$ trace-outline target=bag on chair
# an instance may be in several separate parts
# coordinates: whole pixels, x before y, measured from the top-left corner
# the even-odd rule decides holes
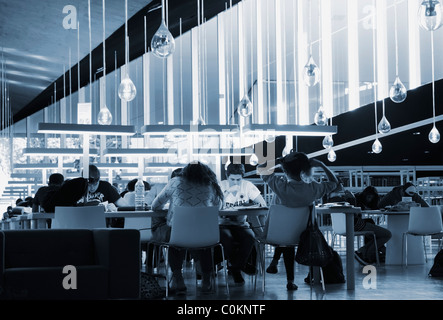
[[[330,284],[345,283],[345,277],[343,273],[343,267],[341,258],[337,251],[336,251],[331,248],[331,249],[333,253],[333,258],[330,263],[329,263],[324,267],[322,267],[322,270],[325,284]],[[304,280],[307,283],[309,283],[310,275],[310,271],[307,276]]]
[[[308,221],[306,230],[302,232],[296,254],[295,261],[300,264],[308,266],[314,266],[323,267],[327,265],[333,258],[333,253],[331,248],[328,244],[322,233],[319,228],[316,219],[314,219],[314,224],[312,221],[312,210],[311,210]]]
[[[429,276],[434,277],[443,277],[443,250],[442,248],[437,254],[434,259],[434,263],[429,272]]]

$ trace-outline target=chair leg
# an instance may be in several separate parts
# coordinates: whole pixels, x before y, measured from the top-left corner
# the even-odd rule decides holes
[[[426,263],[428,262],[427,259],[427,254],[426,245],[426,241],[425,236],[422,236],[422,237],[424,248],[425,261]]]
[[[401,251],[402,249],[401,254],[401,264],[403,265],[404,258],[405,244],[405,238],[406,234],[404,232],[402,235],[402,246]]]
[[[322,288],[325,293],[325,285],[323,273],[322,267],[320,267],[320,272],[322,287]]]
[[[376,236],[374,232],[373,236],[374,238],[374,243],[376,255],[376,262],[377,266],[380,266],[379,255],[378,248],[376,240]]]
[[[334,249],[335,240],[336,238],[336,234],[334,233],[332,233],[332,235],[331,248]]]
[[[168,298],[169,290],[169,285],[170,281],[168,269],[169,267],[168,254],[169,248],[166,246],[161,248],[164,249],[165,268],[165,272],[166,286],[165,290],[166,290],[165,294],[166,298]]]

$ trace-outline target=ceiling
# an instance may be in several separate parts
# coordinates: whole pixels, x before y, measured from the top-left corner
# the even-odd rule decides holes
[[[68,15],[62,12],[66,3],[55,0],[38,1],[34,0],[12,1],[0,0],[0,37],[6,69],[10,99],[15,123],[51,104],[54,93],[54,81],[56,81],[57,99],[63,98],[63,70],[72,68],[72,92],[77,91],[77,30],[68,30],[63,27],[63,19]],[[368,142],[337,151],[337,159],[333,165],[356,165],[360,164],[373,165],[439,165],[443,164],[441,142],[434,145],[429,143],[426,136],[431,128],[427,125],[382,138],[383,150],[381,154],[370,154],[372,142]],[[128,0],[128,6],[130,45],[130,61],[144,54],[143,17],[147,16],[147,38],[150,39],[158,27],[161,16],[161,0]],[[397,105],[386,99],[386,114],[393,128],[418,121],[432,116],[429,85],[409,92],[406,103]],[[338,126],[338,134],[333,138],[336,146],[354,139],[374,134],[373,111],[373,104],[369,104],[351,112],[346,112],[335,117],[333,123]],[[108,0],[106,4],[106,42],[107,56],[113,56],[116,51],[118,60],[117,68],[124,64],[124,1]],[[183,33],[197,25],[197,0],[168,0],[169,28],[175,38],[179,35],[178,19],[182,19]],[[88,2],[84,0],[74,0],[68,3],[76,8],[80,25],[80,55],[81,87],[89,83],[89,51]],[[102,1],[93,0],[91,4],[92,54],[92,73],[102,67]],[[345,25],[346,0],[333,0],[332,31],[338,33]],[[361,58],[361,83],[373,81],[372,72],[365,61],[371,61],[371,51],[367,49],[371,41],[364,35],[360,50],[366,55]],[[205,0],[205,16],[208,20],[225,9],[230,4],[220,0]],[[426,83],[430,76],[428,40],[425,35],[422,40],[421,55],[424,62],[422,70],[422,82]],[[321,140],[313,138],[308,140],[299,138],[299,151],[310,153],[321,151]],[[399,42],[403,49],[408,37],[407,28],[404,24],[399,30]],[[407,54],[400,52],[401,73],[407,74]],[[363,17],[372,0],[359,0],[359,9]],[[346,72],[338,72],[334,83],[347,83]],[[443,74],[443,62],[436,60],[436,78],[441,78]],[[387,22],[392,26],[392,0],[388,0],[390,11]],[[389,67],[392,72],[394,50],[389,50]],[[107,72],[114,71],[114,60],[107,61]],[[440,99],[436,98],[437,115],[442,114]],[[313,39],[319,34],[315,22],[311,31]],[[440,29],[435,34],[440,44],[443,37],[443,33]],[[339,68],[345,66],[345,61],[333,61]],[[393,39],[393,32],[389,32],[388,39]],[[442,133],[441,123],[437,123],[438,128]],[[71,63],[69,66],[69,54],[71,48]],[[231,2],[234,6],[240,0],[236,0]],[[406,1],[399,1],[403,6],[403,11]],[[325,155],[318,155],[328,162]],[[400,10],[400,17],[404,16],[404,12]],[[399,23],[405,23],[405,19],[400,19]],[[381,106],[379,106],[379,118],[381,114]]]

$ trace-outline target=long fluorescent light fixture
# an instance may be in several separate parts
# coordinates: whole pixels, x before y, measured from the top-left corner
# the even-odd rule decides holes
[[[56,169],[58,168],[58,164],[56,163],[31,163],[29,164],[14,164],[14,169]]]
[[[271,134],[277,136],[283,135],[290,136],[322,136],[333,135],[337,133],[337,126],[328,126],[306,125],[295,125],[287,124],[289,125],[259,124],[248,124],[243,129],[244,134]]]
[[[206,149],[202,148],[203,149],[194,149],[193,151],[193,155],[208,156],[249,156],[253,154],[254,154],[254,152],[253,148],[210,148]]]
[[[238,125],[194,125],[146,125],[141,128],[141,133],[144,135],[164,135],[168,134],[181,135],[222,135],[232,135],[236,134],[239,130]]]
[[[137,168],[139,164],[135,163],[94,163],[95,166],[100,169],[118,169]]]
[[[23,150],[23,154],[25,155],[32,156],[30,155],[39,156],[67,156],[78,155],[82,156],[83,154],[83,149],[65,148],[24,148]],[[89,149],[89,154],[92,155],[98,155],[98,149]]]
[[[38,128],[38,133],[55,134],[79,134],[102,135],[109,135],[126,136],[130,136],[135,134],[135,127],[130,125],[109,125],[87,124],[80,124],[58,123],[39,123]]]
[[[114,157],[137,156],[176,156],[177,154],[177,149],[150,149],[140,148],[118,149],[114,149],[108,148],[104,150],[104,156],[110,157]]]

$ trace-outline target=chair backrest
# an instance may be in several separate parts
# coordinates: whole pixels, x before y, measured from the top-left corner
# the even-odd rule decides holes
[[[343,213],[331,213],[331,215],[332,230],[335,234],[344,235],[346,234],[346,215]]]
[[[141,242],[145,242],[150,241],[152,237],[151,226],[151,218],[149,217],[129,217],[131,218],[126,217],[124,221],[124,228],[127,229],[136,229],[140,231],[140,240]]]
[[[169,243],[173,245],[189,248],[195,248],[209,246],[213,245],[219,242],[220,238],[218,212],[219,214],[219,207],[175,207],[171,221],[171,234]]]
[[[441,232],[443,231],[442,222],[442,214],[438,206],[433,206],[429,207],[411,207],[410,210],[408,231],[413,233],[420,234],[429,234]]]
[[[54,218],[52,224],[52,229],[83,229],[102,228],[106,228],[105,210],[104,206],[94,206],[72,207],[68,207],[56,206],[55,211]]]
[[[311,208],[309,207],[292,208],[281,205],[271,205],[268,212],[267,229],[266,242],[278,245],[298,245],[301,233],[306,229]]]

